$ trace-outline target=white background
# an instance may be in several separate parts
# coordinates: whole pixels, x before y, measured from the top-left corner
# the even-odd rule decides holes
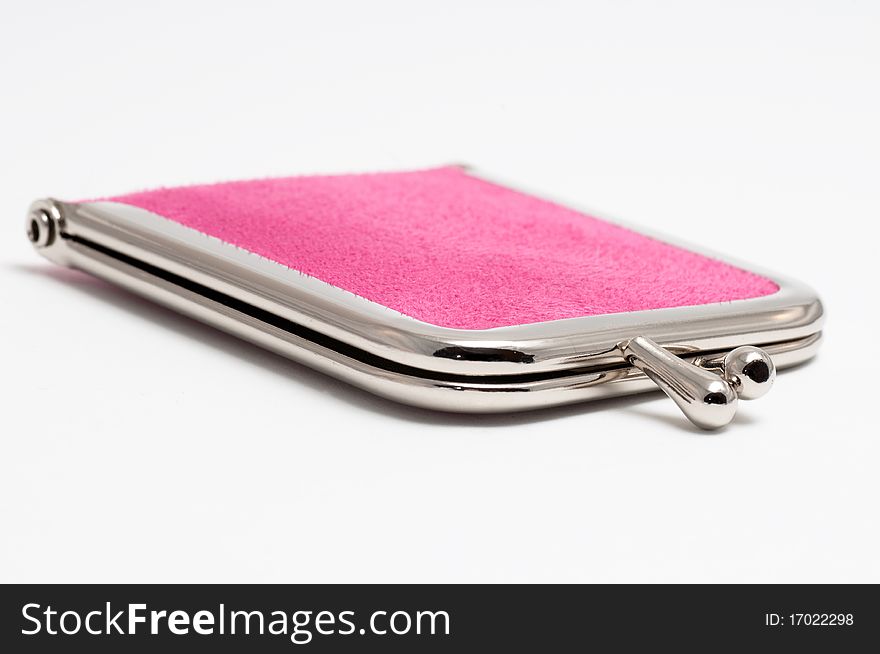
[[[878,511],[877,222],[880,209],[880,2],[447,2],[150,2],[3,2],[0,24],[0,344],[0,581],[245,582],[605,581],[880,582]],[[353,389],[82,275],[50,265],[31,250],[21,226],[29,201],[47,195],[73,200],[155,186],[276,175],[408,168],[466,161],[498,175],[580,200],[586,206],[800,278],[820,290],[828,312],[825,344],[816,362],[781,375],[769,397],[743,406],[733,426],[711,436],[691,430],[663,394],[523,415],[461,418],[400,407]]]

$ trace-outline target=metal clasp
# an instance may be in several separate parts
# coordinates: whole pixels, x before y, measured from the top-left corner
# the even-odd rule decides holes
[[[739,399],[748,400],[755,399],[765,394],[773,384],[776,373],[775,366],[769,355],[757,347],[745,346],[734,349],[728,354],[715,357],[699,358],[690,363],[674,355],[650,339],[640,336],[619,344],[619,348],[630,364],[642,371],[675,402],[690,421],[702,429],[718,429],[730,423],[735,415]]]

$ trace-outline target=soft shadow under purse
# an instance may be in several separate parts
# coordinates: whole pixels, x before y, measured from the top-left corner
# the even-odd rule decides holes
[[[696,425],[710,430],[731,422],[739,400],[762,396],[773,383],[776,369],[812,358],[821,339],[822,307],[815,293],[801,284],[627,228],[506,185],[461,166],[410,172],[281,178],[154,190],[87,202],[36,201],[27,216],[27,235],[39,252],[56,263],[79,268],[266,348],[380,395],[412,405],[457,412],[509,412],[630,394],[661,387]]]

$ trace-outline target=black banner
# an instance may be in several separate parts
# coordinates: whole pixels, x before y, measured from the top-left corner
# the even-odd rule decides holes
[[[631,651],[649,646],[677,651],[711,651],[738,646],[795,647],[809,651],[852,651],[878,648],[880,605],[876,586],[811,585],[735,586],[684,585],[578,586],[517,585],[490,586],[362,585],[12,585],[0,589],[0,652],[86,651],[91,652],[150,651],[322,652],[337,651],[427,652],[442,651],[566,651],[600,647],[604,651]]]

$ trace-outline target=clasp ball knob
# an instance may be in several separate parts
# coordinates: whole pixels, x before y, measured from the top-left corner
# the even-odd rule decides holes
[[[775,381],[776,373],[775,365],[769,355],[761,349],[750,346],[743,346],[733,350],[724,357],[723,363],[724,377],[736,391],[740,399],[747,400],[756,399],[766,394],[770,389]]]

